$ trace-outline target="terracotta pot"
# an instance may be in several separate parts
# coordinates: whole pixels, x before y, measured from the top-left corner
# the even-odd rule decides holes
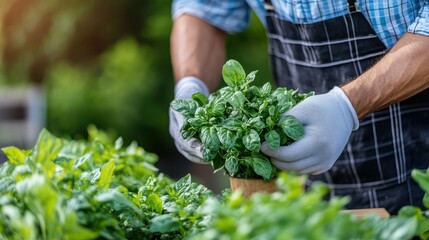
[[[370,208],[366,209],[359,209],[343,210],[340,212],[349,213],[353,215],[358,219],[368,215],[376,215],[380,217],[381,219],[385,219],[390,217],[390,215],[385,208]]]
[[[250,197],[253,193],[260,192],[264,192],[271,193],[277,191],[276,180],[277,179],[273,179],[269,181],[265,181],[262,179],[246,179],[230,177],[230,182],[231,190],[235,192],[239,188],[242,192],[243,196],[248,197]]]

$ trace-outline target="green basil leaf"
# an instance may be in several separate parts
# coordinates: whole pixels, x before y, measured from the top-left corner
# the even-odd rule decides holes
[[[261,116],[257,116],[259,117],[255,117],[248,120],[248,125],[252,128],[259,132],[263,130],[266,126],[264,122],[262,121]]]
[[[74,161],[74,159],[66,157],[58,157],[52,162],[54,163],[59,166],[60,166],[66,171],[73,171],[72,169]]]
[[[265,139],[268,145],[271,149],[275,150],[279,149],[280,145],[280,136],[275,130],[271,130],[265,134]]]
[[[230,98],[235,91],[233,87],[229,86],[225,86],[227,87],[224,87],[220,89],[219,90],[217,95],[213,94],[211,95],[217,98],[215,99],[225,99]]]
[[[242,109],[244,104],[246,100],[246,99],[242,92],[241,91],[237,91],[231,96],[232,97],[228,99],[228,103],[230,103],[234,108],[238,109]]]
[[[193,116],[195,112],[198,107],[198,105],[196,101],[192,99],[174,99],[170,104],[171,108],[180,113],[184,116],[187,117]]]
[[[260,105],[262,104],[256,100],[252,101],[254,102],[248,102],[246,105],[246,107],[250,108],[259,109]]]
[[[75,169],[87,162],[92,156],[92,154],[90,153],[88,153],[84,155],[79,157],[74,163],[73,165],[73,169],[74,167]]]
[[[191,123],[185,122],[181,130],[181,134],[184,139],[188,139],[192,137],[197,133],[195,129],[189,124]]]
[[[211,126],[209,131],[210,137],[210,148],[216,150],[217,152],[220,147],[220,142],[217,133],[217,127],[215,126]]]
[[[242,122],[234,118],[229,118],[221,122],[222,127],[231,130],[237,130],[242,127]]]
[[[115,168],[115,164],[114,160],[110,160],[110,161],[104,164],[103,165],[101,168],[100,178],[97,184],[98,187],[102,189],[108,189],[112,180],[113,174]]]
[[[5,154],[10,162],[15,165],[20,165],[24,163],[26,156],[26,154],[24,150],[20,150],[20,149],[16,147],[11,146],[9,147],[0,148]]]
[[[209,162],[214,160],[216,158],[217,154],[217,150],[210,148],[212,147],[204,146],[202,150],[203,159],[205,162]]]
[[[273,95],[278,103],[287,102],[294,102],[293,95],[295,94],[292,91],[288,90],[285,88],[278,88],[276,92]]]
[[[221,122],[218,122],[222,120],[220,119],[215,117],[211,117],[208,122],[208,125],[212,126],[216,126]]]
[[[236,140],[236,138],[233,132],[232,131],[222,127],[220,128],[218,128],[218,136],[219,140],[225,147],[226,148],[233,148],[235,144]]]
[[[413,218],[409,219],[401,218],[393,218],[389,220],[391,221],[379,223],[381,224],[380,225],[377,230],[379,231],[377,235],[382,236],[382,237],[378,239],[412,239],[413,236],[417,228],[418,223],[417,219]]]
[[[192,137],[196,134],[196,131],[191,129],[185,130],[186,129],[182,129],[181,132],[181,134],[184,139],[188,139]]]
[[[223,66],[222,73],[223,78],[227,85],[232,86],[239,86],[244,80],[246,76],[244,69],[238,61],[231,59],[226,62]]]
[[[209,110],[213,116],[223,116],[225,111],[226,105],[226,99],[222,98],[212,101],[213,105],[209,108]]]
[[[427,172],[421,171],[423,170],[414,169],[411,173],[412,178],[417,182],[420,188],[426,192],[427,195],[429,192],[429,173]]]
[[[278,106],[279,114],[282,114],[289,110],[291,107],[292,109],[292,103],[290,102],[285,101],[283,102],[279,102],[277,106]]]
[[[246,76],[245,81],[247,84],[253,82],[255,80],[256,74],[258,71],[259,70],[256,70],[251,72]]]
[[[427,193],[425,193],[423,199],[423,205],[427,208],[429,208],[429,194]]]
[[[275,126],[275,123],[271,117],[267,117],[266,119],[266,123],[267,127],[271,129],[272,128]]]
[[[213,168],[215,173],[223,169],[224,168],[225,160],[222,158],[218,156],[212,160],[211,163],[211,164]]]
[[[265,110],[269,103],[267,102],[269,101],[264,101],[260,106],[259,104],[258,112],[261,113]]]
[[[207,104],[208,102],[208,100],[206,96],[200,92],[197,92],[192,95],[192,99],[196,101],[199,105],[199,106],[203,106]]]
[[[195,117],[197,117],[201,119],[206,119],[206,118],[208,114],[208,110],[203,107],[200,107],[196,108],[196,109],[194,113]],[[191,115],[186,118],[190,118],[193,116]]]
[[[276,132],[280,135],[280,144],[281,146],[285,146],[291,144],[294,140],[289,137],[288,136],[283,130],[283,129],[280,128],[280,129],[281,130]]]
[[[246,148],[252,152],[258,152],[260,151],[261,143],[259,135],[254,129],[251,129],[248,134],[245,135],[243,139],[243,143]]]
[[[257,109],[248,109],[248,115],[253,118],[257,117],[258,115],[259,117],[259,113]]]
[[[116,139],[114,146],[116,150],[120,150],[123,146],[123,139],[124,138],[120,137]]]
[[[294,98],[296,103],[298,103],[307,98],[316,94],[315,93],[314,91],[310,92],[301,94],[297,94]]]
[[[251,157],[252,161],[253,168],[256,174],[257,174],[267,180],[271,178],[272,168],[271,162],[266,158],[261,155],[256,155]]]
[[[274,117],[278,115],[278,110],[276,106],[270,106],[268,110],[269,110],[269,116]]]
[[[422,216],[422,212],[420,208],[415,206],[402,206],[398,213],[399,218],[400,217],[405,217],[409,218],[411,217],[418,216],[418,217]]]
[[[58,138],[50,133],[47,129],[42,129],[41,133],[40,133],[36,144],[32,152],[31,151],[32,156],[32,160],[36,162],[41,164],[49,176],[53,175],[55,171],[55,165],[52,161],[57,158],[60,152],[63,145],[62,139]]]
[[[230,176],[234,176],[234,175],[238,170],[238,159],[234,156],[229,156],[225,161],[225,168],[228,172]]]
[[[142,211],[129,199],[124,195],[117,191],[112,189],[107,190],[109,191],[105,191],[101,192],[94,196],[94,200],[95,200],[104,204],[109,204],[114,210],[119,211],[124,211],[126,207],[127,208],[128,208],[135,212],[136,214],[141,215]]]
[[[272,97],[276,99],[277,99],[277,96],[281,95],[285,95],[286,92],[287,94],[287,89],[284,87],[279,87],[275,89],[271,94]]]
[[[282,113],[283,113],[293,106],[295,106],[296,105],[295,96],[296,91],[288,90],[285,88],[280,88],[274,96],[273,94],[274,100],[279,108],[279,112]],[[289,106],[290,104],[290,108]]]
[[[150,208],[156,212],[156,213],[161,214],[163,209],[162,201],[160,197],[156,194],[154,193],[152,193],[148,196],[147,201],[147,202]]]
[[[232,110],[228,117],[228,119],[234,118],[237,119],[242,119],[244,117],[242,111],[236,110]]]
[[[206,146],[210,145],[211,139],[210,132],[210,128],[208,127],[203,127],[201,130],[200,137],[201,141],[204,146]]]
[[[266,83],[262,86],[261,91],[264,96],[266,96],[270,95],[271,91],[272,88],[270,83],[268,82]]]
[[[151,221],[149,231],[152,232],[158,232],[165,233],[169,232],[178,231],[180,227],[180,223],[179,222],[180,220],[173,216],[166,214],[162,215],[156,216],[155,217],[151,219]]]
[[[205,123],[204,119],[202,119],[199,117],[192,117],[194,118],[190,118],[186,121],[194,128],[197,128],[198,129],[202,127]]]
[[[192,179],[190,174],[187,174],[187,175],[179,179],[174,185],[174,189],[180,193],[183,193],[188,192],[191,187],[192,183]]]
[[[87,179],[88,180],[92,183],[95,184],[99,179],[101,175],[101,173],[100,168],[97,168],[93,170],[86,175],[82,175],[81,178],[83,180]]]
[[[291,115],[287,115],[283,117],[282,118],[279,124],[282,128],[285,134],[289,137],[294,140],[297,140],[301,138],[304,134],[304,129],[303,125],[293,116]]]
[[[248,94],[254,97],[260,97],[262,94],[261,89],[259,87],[255,86],[250,86],[247,92],[248,92]]]

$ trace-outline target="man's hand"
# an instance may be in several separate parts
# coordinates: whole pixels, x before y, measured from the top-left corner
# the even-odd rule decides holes
[[[279,168],[286,171],[302,174],[319,174],[330,169],[340,155],[346,144],[352,131],[357,129],[359,124],[356,112],[344,92],[339,87],[335,87],[326,94],[316,95],[308,98],[289,110],[286,114],[295,116],[304,126],[305,132],[304,137],[288,146],[282,146],[277,150],[273,150],[264,142],[262,146],[262,152],[270,156],[273,164]]]
[[[189,160],[198,163],[203,163],[203,157],[201,151],[202,143],[194,138],[187,139],[183,139],[180,132],[183,126],[184,122],[184,118],[182,114],[174,110],[170,106],[169,113],[169,130],[178,151]],[[191,98],[194,93],[200,92],[206,96],[209,96],[209,91],[205,83],[197,78],[193,77],[184,77],[176,84],[175,89],[175,99],[182,99]]]

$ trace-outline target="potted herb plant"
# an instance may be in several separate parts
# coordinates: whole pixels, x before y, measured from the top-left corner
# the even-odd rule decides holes
[[[251,84],[255,79],[257,71],[253,71],[246,75],[245,71],[239,62],[235,60],[228,60],[224,65],[222,71],[223,79],[227,85],[213,93],[208,98],[200,92],[194,94],[191,99],[176,99],[171,102],[171,108],[183,114],[186,120],[181,131],[183,138],[187,139],[193,137],[201,141],[203,145],[202,153],[204,160],[211,163],[215,172],[223,169],[230,177],[232,190],[242,188],[243,194],[248,195],[255,191],[275,191],[275,179],[280,172],[260,150],[262,142],[267,142],[270,148],[277,149],[281,146],[290,144],[302,137],[304,133],[303,125],[293,116],[284,114],[289,109],[307,97],[315,93],[299,94],[297,90],[289,90],[283,86],[273,90],[269,81],[260,87]]]

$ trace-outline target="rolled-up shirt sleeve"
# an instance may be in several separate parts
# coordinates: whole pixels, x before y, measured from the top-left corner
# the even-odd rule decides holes
[[[408,27],[408,32],[429,36],[429,0],[425,0],[423,5],[419,12],[417,17],[413,23]]]
[[[249,24],[251,10],[245,0],[174,0],[172,4],[172,17],[174,19],[183,14],[187,14],[198,17],[219,28],[227,32],[240,32],[246,29]]]

